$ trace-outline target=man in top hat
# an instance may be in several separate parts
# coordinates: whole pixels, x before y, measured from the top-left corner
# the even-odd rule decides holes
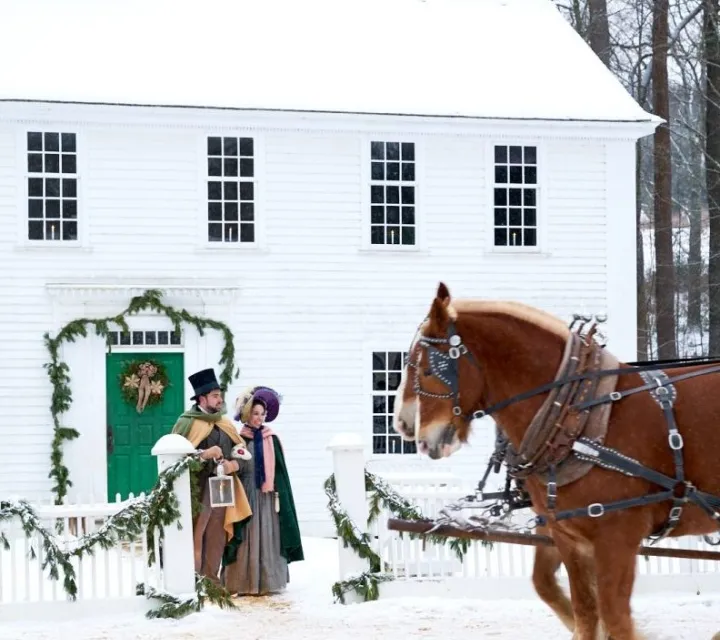
[[[206,462],[197,479],[201,491],[202,511],[195,519],[193,527],[195,566],[197,572],[219,584],[219,572],[226,543],[234,537],[236,524],[241,525],[253,515],[246,494],[236,475],[239,465],[232,457],[232,450],[235,445],[245,446],[245,442],[239,435],[235,426],[225,415],[223,392],[213,369],[209,368],[189,376],[189,380],[194,389],[193,406],[181,415],[173,428],[173,433],[177,433],[188,439],[192,445],[201,451],[200,458]],[[209,479],[218,473],[222,475],[231,475],[234,485],[235,505],[226,507],[211,507]]]

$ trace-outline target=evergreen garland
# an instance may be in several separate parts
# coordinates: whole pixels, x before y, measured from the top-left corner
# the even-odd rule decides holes
[[[98,319],[88,318],[79,318],[65,325],[53,339],[48,332],[44,336],[45,345],[49,353],[50,361],[44,365],[53,389],[50,408],[54,427],[54,433],[51,445],[51,465],[49,476],[54,482],[55,504],[62,504],[70,485],[69,471],[63,462],[63,442],[79,438],[79,431],[61,424],[60,416],[68,411],[72,403],[71,379],[68,365],[60,358],[60,348],[67,342],[75,342],[77,338],[88,336],[88,330],[93,329],[96,335],[104,337],[110,350],[109,334],[111,325],[118,325],[125,333],[129,331],[126,318],[142,311],[150,310],[166,316],[173,324],[175,331],[179,333],[183,324],[194,326],[202,337],[207,328],[222,332],[224,343],[219,363],[223,367],[219,376],[220,385],[226,390],[239,373],[236,365],[233,333],[228,326],[222,322],[193,315],[185,309],[176,309],[164,303],[162,290],[151,289],[132,298],[128,307],[116,315]]]
[[[392,580],[393,578],[392,574],[381,572],[375,572],[367,571],[354,577],[351,577],[343,581],[334,583],[332,587],[332,592],[336,600],[345,605],[345,594],[351,591],[354,591],[363,597],[364,601],[378,600],[379,594],[379,583]]]
[[[154,488],[148,495],[134,499],[120,511],[110,516],[98,530],[79,538],[74,548],[68,551],[61,549],[54,535],[44,527],[32,506],[26,501],[0,501],[0,523],[14,517],[20,518],[24,533],[28,538],[35,534],[39,535],[43,551],[42,570],[49,568],[50,579],[58,580],[61,568],[64,576],[63,587],[72,600],[76,599],[77,593],[76,574],[70,558],[92,555],[96,546],[108,550],[122,541],[136,540],[146,530],[148,553],[148,566],[156,561],[154,547],[154,537],[156,527],[162,538],[165,527],[177,521],[180,516],[178,502],[174,492],[174,483],[185,470],[194,471],[203,464],[194,456],[187,456],[161,472]],[[7,551],[10,547],[9,542],[4,534],[0,531],[0,543]],[[33,559],[37,557],[35,549],[31,546],[30,555]]]
[[[351,578],[334,583],[331,590],[337,601],[344,603],[344,594],[352,590],[360,594],[365,601],[378,599],[380,582],[392,580],[394,576],[384,572],[381,558],[370,546],[371,538],[368,533],[360,531],[338,499],[334,473],[324,483],[325,492],[328,497],[328,508],[334,521],[338,535],[345,547],[350,547],[363,559],[368,559],[370,566],[369,570]],[[371,526],[381,513],[383,508],[389,510],[395,517],[406,520],[424,520],[421,510],[397,492],[385,481],[365,469],[365,489],[370,495],[370,501],[367,527]],[[461,562],[470,548],[471,540],[456,538],[451,539],[437,534],[427,534],[407,533],[410,539],[420,539],[436,544],[448,545]],[[483,545],[491,544],[483,541]],[[401,537],[406,534],[402,531]]]
[[[189,598],[181,599],[166,592],[157,590],[151,587],[146,587],[143,583],[139,583],[136,588],[136,595],[144,595],[149,599],[157,599],[162,603],[159,607],[146,613],[146,617],[150,619],[159,618],[167,618],[178,619],[195,612],[199,612],[204,606],[207,600],[222,609],[237,609],[229,592],[223,587],[213,582],[206,577],[195,574],[195,595]]]

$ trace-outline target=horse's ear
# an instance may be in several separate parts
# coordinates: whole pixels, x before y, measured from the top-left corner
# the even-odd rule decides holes
[[[451,298],[449,290],[445,283],[440,282],[437,290],[436,297],[445,307],[449,306]]]
[[[429,314],[429,324],[428,328],[431,333],[444,334],[446,331],[450,319],[448,309],[449,301],[449,297],[444,299],[438,296],[433,301]]]

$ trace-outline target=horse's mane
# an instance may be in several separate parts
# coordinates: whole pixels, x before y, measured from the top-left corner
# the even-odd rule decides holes
[[[451,316],[457,317],[457,313],[501,314],[531,323],[552,333],[564,339],[568,338],[570,331],[566,323],[550,313],[523,303],[512,301],[502,301],[471,299],[457,299],[452,301],[448,310]]]

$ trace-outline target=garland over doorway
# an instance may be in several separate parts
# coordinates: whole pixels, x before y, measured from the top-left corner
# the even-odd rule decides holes
[[[55,338],[51,338],[49,332],[43,336],[51,360],[45,366],[53,389],[50,408],[53,420],[54,432],[51,448],[51,467],[48,477],[55,481],[52,490],[55,495],[55,504],[62,504],[72,483],[69,477],[69,469],[64,465],[63,448],[64,442],[74,440],[80,436],[76,429],[61,424],[60,417],[70,409],[72,402],[71,381],[68,365],[60,357],[60,349],[65,342],[75,342],[77,338],[88,336],[88,330],[93,328],[96,335],[104,337],[109,351],[112,347],[109,339],[110,325],[116,325],[128,333],[127,317],[149,310],[165,316],[173,323],[175,331],[180,332],[183,324],[194,326],[202,337],[208,328],[221,332],[224,342],[219,363],[222,367],[219,377],[220,384],[226,389],[239,375],[235,357],[234,337],[229,327],[223,322],[193,315],[185,309],[176,309],[164,303],[162,290],[148,289],[141,295],[132,298],[127,308],[117,315],[99,319],[81,318],[71,321],[60,330]]]

